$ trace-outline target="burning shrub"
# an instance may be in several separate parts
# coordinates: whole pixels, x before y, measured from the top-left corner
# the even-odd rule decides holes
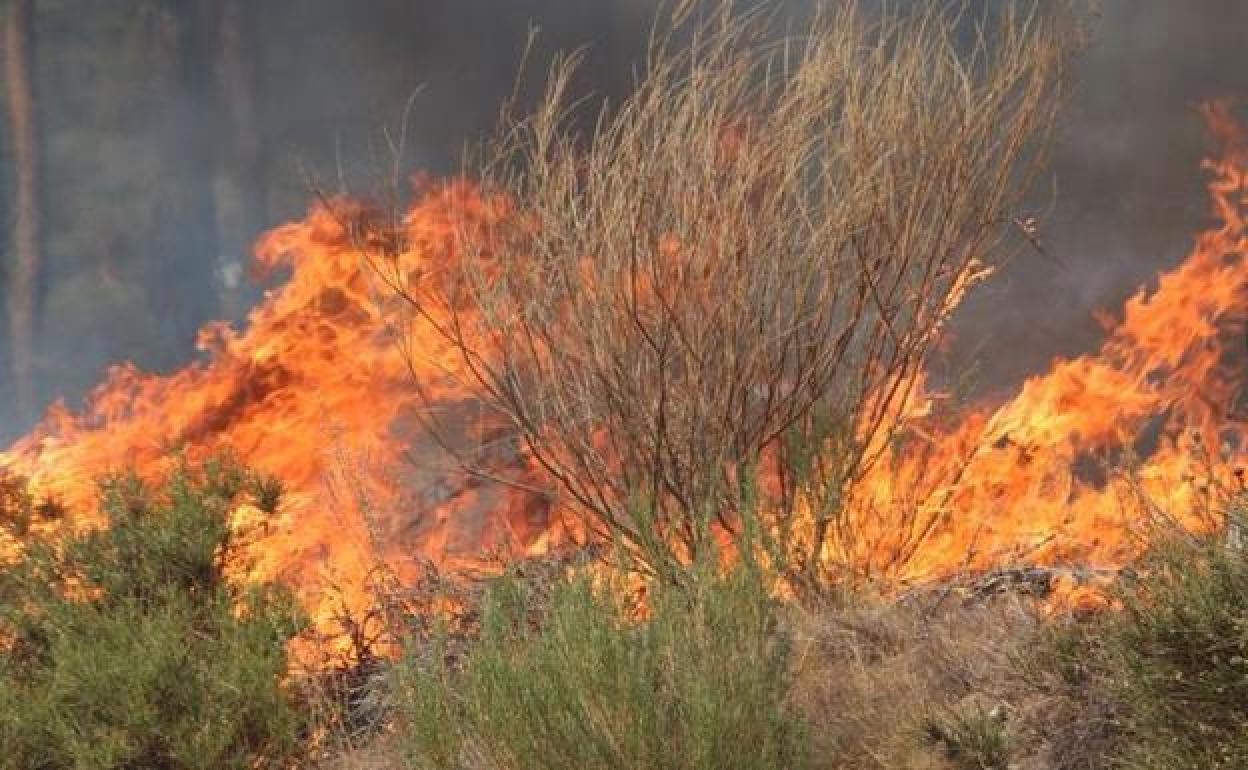
[[[177,770],[276,767],[297,749],[300,720],[279,683],[287,668],[285,644],[302,625],[291,598],[273,588],[238,588],[226,579],[226,569],[241,557],[227,515],[247,484],[248,474],[228,461],[212,461],[199,468],[181,467],[159,491],[126,476],[102,484],[102,509],[109,527],[55,541],[29,540],[17,563],[0,568],[0,764],[7,768],[154,768]]]
[[[594,586],[586,579],[569,579],[535,589],[545,594],[534,601],[531,585],[509,578],[488,589],[483,605],[480,636],[451,657],[438,646],[411,652],[397,669],[394,694],[403,744],[411,767],[445,770],[485,767],[507,770],[630,768],[742,769],[799,768],[805,766],[805,727],[786,704],[790,685],[789,644],[777,630],[774,609],[756,573],[741,569],[726,577],[701,576],[694,594],[666,590],[651,598],[649,619],[639,622],[622,592]],[[533,617],[533,606],[542,607],[540,620]]]
[[[781,46],[767,14],[738,16],[727,2],[683,2],[660,29],[635,93],[583,132],[568,92],[576,57],[554,68],[545,98],[532,115],[507,122],[478,167],[488,205],[513,206],[514,216],[462,223],[463,258],[435,272],[411,266],[385,236],[359,238],[395,295],[412,356],[426,355],[430,327],[456,350],[480,399],[513,428],[569,504],[597,534],[623,541],[652,572],[678,574],[725,534],[740,535],[744,479],[765,470],[766,505],[800,588],[824,583],[828,553],[854,553],[849,513],[856,483],[885,448],[912,404],[926,355],[964,292],[986,275],[1013,235],[1029,236],[1028,227],[1012,227],[1022,192],[1038,168],[1071,39],[1063,11],[1004,9],[969,35],[957,5],[917,4],[912,16],[875,17],[853,8],[814,17]],[[449,447],[465,432],[430,405],[426,415]],[[493,477],[480,452],[463,460],[486,478]]]
[[[31,527],[41,522],[53,522],[62,518],[65,512],[55,500],[39,500],[30,492],[26,479],[0,468],[0,531],[16,539],[23,539],[30,533]]]

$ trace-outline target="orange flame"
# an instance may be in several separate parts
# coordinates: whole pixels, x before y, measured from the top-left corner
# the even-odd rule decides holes
[[[1017,395],[1000,406],[963,415],[947,430],[915,420],[903,449],[875,467],[858,489],[857,526],[877,535],[867,551],[851,554],[853,561],[879,568],[897,567],[902,577],[920,578],[963,567],[984,568],[1009,562],[1122,566],[1136,554],[1140,543],[1134,536],[1147,516],[1161,512],[1191,526],[1214,509],[1213,490],[1242,487],[1239,475],[1248,447],[1244,418],[1234,410],[1243,381],[1244,319],[1248,298],[1248,155],[1226,108],[1208,108],[1209,124],[1229,148],[1223,159],[1205,163],[1213,178],[1209,188],[1218,225],[1198,237],[1194,249],[1180,267],[1160,276],[1156,290],[1137,292],[1097,353],[1055,362],[1048,373],[1027,380]],[[902,543],[898,538],[917,519],[921,542]]]
[[[251,313],[245,331],[210,324],[200,336],[205,360],[167,376],[144,374],[128,363],[115,368],[78,415],[56,406],[36,429],[0,455],[0,465],[30,478],[37,492],[54,495],[76,512],[92,510],[95,477],[127,466],[149,476],[162,470],[173,448],[198,457],[229,446],[254,468],[281,477],[291,491],[283,507],[254,543],[254,578],[284,580],[296,588],[315,619],[327,623],[341,604],[358,612],[369,605],[369,576],[380,558],[402,579],[418,574],[418,556],[447,565],[469,561],[502,546],[543,549],[552,535],[551,517],[535,497],[437,467],[438,450],[413,422],[413,411],[433,405],[461,418],[466,436],[473,427],[473,404],[455,378],[459,359],[441,338],[417,339],[417,371],[428,402],[415,396],[408,359],[395,347],[372,274],[353,238],[352,218],[369,216],[362,208],[315,206],[303,221],[276,228],[256,246],[261,267],[291,267],[291,278]],[[1217,226],[1200,236],[1188,260],[1127,303],[1124,314],[1097,353],[1055,363],[1050,372],[1030,379],[1008,402],[941,421],[935,395],[920,393],[908,403],[903,439],[851,489],[849,519],[859,537],[828,546],[826,557],[909,580],[1016,561],[1120,566],[1137,552],[1132,529],[1151,504],[1182,517],[1202,508],[1209,480],[1232,486],[1248,445],[1234,405],[1241,382],[1231,341],[1248,305],[1248,156],[1234,149],[1208,167]],[[464,181],[433,188],[418,198],[399,227],[399,263],[412,272],[433,271],[457,258],[455,233],[465,218],[487,224],[510,214]],[[1235,134],[1224,111],[1210,110],[1211,122],[1225,139]],[[1097,462],[1121,465],[1134,457],[1132,474],[1104,474]],[[499,460],[517,474],[529,473],[523,456]]]
[[[228,448],[254,469],[279,477],[289,491],[276,519],[268,522],[252,549],[255,579],[281,579],[296,588],[314,618],[327,623],[338,610],[360,611],[369,605],[368,580],[380,559],[401,576],[413,572],[417,556],[445,562],[478,557],[489,549],[533,543],[546,529],[544,509],[532,503],[516,504],[509,490],[463,480],[446,469],[406,464],[404,454],[437,456],[407,421],[416,405],[407,364],[391,340],[369,270],[352,238],[349,218],[368,215],[362,209],[345,204],[315,206],[303,221],[279,227],[263,237],[256,247],[258,264],[265,269],[293,268],[288,283],[270,294],[251,314],[243,333],[215,323],[201,331],[200,345],[207,359],[167,376],[144,374],[128,363],[113,368],[80,415],[55,406],[36,429],[0,455],[0,465],[29,478],[36,492],[56,498],[73,512],[93,510],[96,478],[106,473],[133,468],[145,477],[161,473],[175,449],[193,458]],[[455,258],[452,218],[497,216],[468,184],[450,184],[429,192],[413,205],[403,225],[404,262],[417,269]],[[449,410],[471,411],[452,384],[455,362],[445,344],[433,339],[419,341],[430,372],[423,386]],[[88,513],[74,524],[95,524]]]

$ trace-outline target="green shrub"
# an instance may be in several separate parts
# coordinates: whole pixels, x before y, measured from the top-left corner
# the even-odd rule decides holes
[[[1139,578],[1121,583],[1114,591],[1123,606],[1119,610],[1059,632],[1048,650],[1060,682],[1089,701],[1109,701],[1096,710],[1109,714],[1110,765],[1138,770],[1165,770],[1248,767],[1248,554],[1220,534],[1213,536],[1170,535],[1155,545],[1139,566]]]
[[[101,505],[108,527],[56,541],[30,541],[18,561],[0,569],[0,767],[25,770],[112,769],[176,770],[271,767],[281,765],[298,750],[302,723],[279,682],[287,670],[285,644],[302,626],[291,597],[274,588],[239,588],[225,578],[226,565],[238,563],[239,548],[227,520],[228,509],[247,488],[250,476],[229,461],[211,461],[198,468],[182,467],[157,491],[128,476],[102,483]]]
[[[650,599],[651,616],[644,622],[633,618],[620,590],[596,588],[585,578],[566,578],[544,587],[505,578],[484,593],[479,636],[454,648],[438,643],[410,651],[396,668],[394,694],[403,749],[410,767],[444,770],[478,768],[505,770],[592,770],[596,768],[672,768],[736,770],[804,767],[804,726],[788,707],[789,648],[777,627],[775,609],[752,570],[741,569],[726,577],[704,575],[687,591],[668,590]]]

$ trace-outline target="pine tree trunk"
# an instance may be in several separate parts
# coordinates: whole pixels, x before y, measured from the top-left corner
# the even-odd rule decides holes
[[[13,228],[11,245],[12,262],[8,274],[8,303],[11,357],[11,370],[17,397],[17,410],[20,418],[29,419],[37,408],[34,381],[33,341],[37,319],[39,279],[42,265],[40,234],[40,184],[39,153],[33,75],[33,0],[11,0],[3,9],[4,73],[15,175]]]

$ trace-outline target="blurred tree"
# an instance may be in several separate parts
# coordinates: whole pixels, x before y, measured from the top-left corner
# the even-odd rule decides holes
[[[631,64],[643,42],[652,0],[507,0],[373,0],[364,4],[325,0],[109,0],[22,0],[37,9],[27,33],[38,38],[38,56],[27,59],[37,166],[37,241],[38,271],[30,288],[30,335],[9,331],[25,318],[15,267],[17,191],[16,144],[8,114],[0,122],[0,292],[0,445],[24,431],[51,400],[64,396],[73,407],[98,382],[108,364],[130,359],[145,370],[170,371],[192,359],[197,328],[212,318],[240,321],[264,291],[244,274],[254,237],[265,228],[303,213],[309,197],[308,177],[366,195],[389,173],[382,126],[393,127],[412,90],[427,83],[411,116],[410,167],[444,175],[459,172],[461,148],[496,119],[499,103],[510,93],[530,22],[543,27],[529,73],[539,72],[552,50],[592,43],[583,92],[618,98],[631,82]],[[18,416],[17,368],[30,373],[24,388],[28,414]],[[17,340],[26,340],[26,365],[8,350]],[[6,29],[10,0],[0,0],[0,35]],[[11,101],[0,72],[0,112]]]
[[[219,316],[218,293],[206,288],[218,286],[217,261],[220,252],[216,201],[212,187],[215,165],[218,106],[212,74],[211,41],[204,18],[216,4],[211,1],[165,0],[157,5],[156,65],[163,74],[161,152],[164,170],[153,237],[152,311],[157,318],[168,320],[171,346],[190,349],[202,321]]]
[[[35,407],[33,359],[33,338],[37,321],[38,297],[42,259],[40,236],[40,188],[39,147],[34,83],[32,72],[34,37],[34,0],[11,0],[3,9],[4,77],[15,175],[12,238],[7,298],[10,339],[11,367],[19,416],[26,419]]]

